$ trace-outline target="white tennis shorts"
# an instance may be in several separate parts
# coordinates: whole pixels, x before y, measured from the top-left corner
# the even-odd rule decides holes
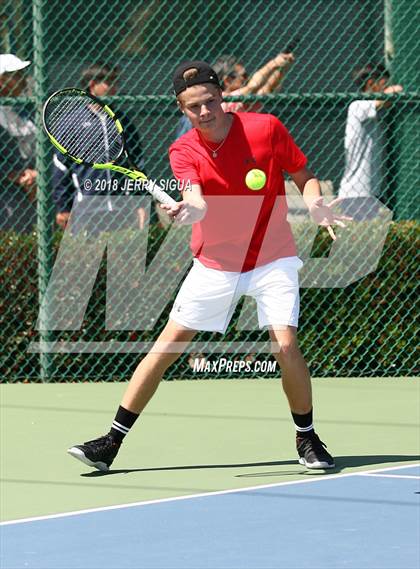
[[[299,315],[299,292],[298,271],[303,265],[301,260],[296,256],[282,258],[244,273],[222,271],[206,267],[198,260],[194,258],[194,263],[180,289],[170,314],[172,320],[190,329],[201,331],[213,331],[224,333],[227,328],[239,300],[244,295],[253,297],[257,304],[258,321],[260,328],[290,325],[297,328]]]

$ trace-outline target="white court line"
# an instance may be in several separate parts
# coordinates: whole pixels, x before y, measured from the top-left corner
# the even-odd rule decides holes
[[[420,476],[412,475],[399,475],[387,474],[367,473],[361,473],[358,475],[363,476],[375,477],[392,478],[411,479],[420,480]]]
[[[309,479],[255,486],[203,493],[159,499],[116,505],[100,507],[49,515],[0,522],[0,526],[14,525],[31,522],[69,517],[99,512],[143,506],[206,497],[260,490],[277,487],[296,485],[330,480],[340,478],[344,478],[366,474],[411,468],[416,467],[420,467],[420,463],[407,465],[390,467],[362,472],[354,472],[345,474],[325,475],[314,475]]]

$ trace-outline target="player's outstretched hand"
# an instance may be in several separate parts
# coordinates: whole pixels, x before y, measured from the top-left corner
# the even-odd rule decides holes
[[[174,206],[164,204],[160,204],[160,207],[165,210],[170,218],[178,225],[189,225],[201,221],[206,214],[207,208],[202,205],[197,205],[184,201],[180,201]]]
[[[312,203],[309,209],[311,215],[314,221],[319,225],[326,227],[332,239],[336,240],[335,234],[331,225],[336,225],[342,227],[346,227],[343,221],[352,221],[353,218],[348,216],[335,214],[332,210],[333,207],[342,201],[340,197],[333,200],[328,204],[324,204],[323,198],[322,196],[315,199]]]

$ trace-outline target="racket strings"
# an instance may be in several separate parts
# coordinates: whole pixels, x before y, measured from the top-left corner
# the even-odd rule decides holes
[[[95,112],[94,108],[90,108],[86,105],[86,101],[82,101],[80,106],[79,101],[74,101],[74,97],[70,100],[64,101],[59,110],[52,114],[51,119],[51,125],[55,132],[55,136],[71,154],[78,156],[87,161],[98,161],[97,155],[101,156],[103,152],[107,162],[111,159],[111,154],[110,137],[106,135],[106,131],[113,127],[113,120],[104,112]],[[90,115],[93,113],[97,116],[95,118]],[[99,124],[95,124],[95,120],[99,120]],[[66,120],[61,119],[64,114]],[[107,122],[104,115],[109,119]]]
[[[50,102],[48,120],[48,128],[51,133],[70,153],[74,154],[74,149],[78,147],[85,148],[89,140],[89,131],[83,132],[81,125],[84,120],[88,121],[89,117],[89,111],[85,101],[80,101],[73,97],[68,96]]]
[[[52,135],[71,155],[88,163],[103,163],[110,162],[116,159],[120,153],[123,144],[121,136],[116,127],[115,121],[101,107],[88,97],[80,94],[66,94],[50,99],[45,115],[47,128]]]
[[[71,128],[68,127],[67,121],[57,120],[57,133],[56,138],[63,141],[63,145],[71,154],[81,158],[85,161],[90,162],[108,162],[115,158],[113,151],[113,146],[116,138],[116,130],[110,117],[104,117],[105,113],[101,114],[97,113],[93,118],[91,115],[91,109],[85,108],[77,109],[77,122],[72,123]],[[118,153],[120,145],[118,143],[116,148]],[[65,112],[68,114],[70,110],[68,108]],[[112,137],[112,130],[114,130],[114,137]],[[74,109],[72,109],[72,117]]]

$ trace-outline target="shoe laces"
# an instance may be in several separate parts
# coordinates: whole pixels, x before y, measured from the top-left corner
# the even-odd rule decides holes
[[[298,446],[303,450],[310,449],[316,449],[323,450],[327,448],[327,445],[322,441],[315,432],[313,435],[305,437],[298,436],[297,439]]]
[[[119,446],[117,442],[113,440],[112,436],[108,433],[108,434],[102,436],[96,439],[94,439],[90,441],[87,441],[83,444],[88,445],[93,443],[98,447],[103,448],[107,448],[110,446]]]

